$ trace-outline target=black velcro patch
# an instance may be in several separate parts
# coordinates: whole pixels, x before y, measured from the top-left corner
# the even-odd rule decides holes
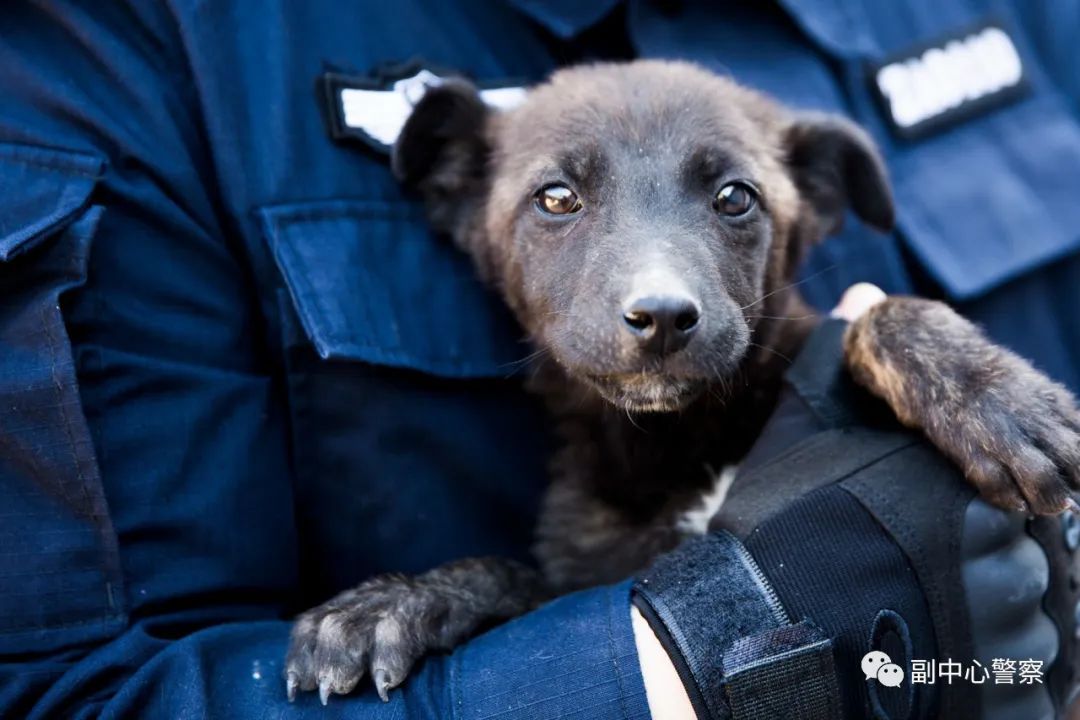
[[[892,131],[899,137],[910,140],[918,139],[966,121],[1012,102],[1025,95],[1029,89],[1021,56],[1009,34],[1000,23],[989,21],[962,32],[911,48],[870,66],[869,80]]]
[[[442,83],[446,77],[460,77],[459,73],[433,67],[418,59],[404,64],[385,65],[366,75],[325,72],[318,78],[330,137],[336,141],[359,141],[381,154],[388,154],[414,106],[428,89]],[[511,108],[523,100],[526,91],[521,85],[507,82],[495,84],[479,84],[481,98],[488,104],[497,109]]]

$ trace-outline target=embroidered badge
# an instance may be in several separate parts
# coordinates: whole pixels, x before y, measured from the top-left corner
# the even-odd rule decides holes
[[[986,23],[974,29],[903,52],[870,67],[870,79],[893,131],[904,139],[917,139],[966,121],[1016,100],[1027,92],[1024,67],[1019,53],[1009,34],[999,24]]]
[[[365,76],[328,72],[322,75],[321,80],[327,111],[330,136],[336,140],[360,140],[379,152],[388,154],[417,102],[422,98],[427,89],[441,84],[451,73],[435,71],[415,61],[407,65],[394,67]],[[516,106],[524,100],[526,89],[519,86],[481,88],[480,95],[483,100],[497,109],[508,109]]]

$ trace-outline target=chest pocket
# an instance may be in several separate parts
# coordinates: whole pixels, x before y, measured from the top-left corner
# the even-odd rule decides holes
[[[1066,99],[1047,76],[1021,30],[1001,3],[977,0],[963,3],[943,3],[925,0],[900,4],[843,0],[782,0],[781,4],[809,39],[840,68],[852,114],[872,131],[884,151],[893,178],[898,212],[898,227],[908,247],[949,298],[959,301],[975,298],[1039,266],[1080,249],[1080,203],[1075,202],[1075,189],[1080,186],[1080,126]],[[988,20],[1005,29],[1021,60],[1027,87],[1022,98],[984,111],[919,139],[907,140],[893,134],[871,89],[870,68],[876,63],[943,45],[954,36],[958,39]]]
[[[0,654],[41,652],[106,638],[123,627],[124,616],[118,602],[123,597],[116,538],[110,519],[88,426],[81,406],[72,351],[60,303],[64,293],[85,283],[88,251],[103,209],[90,206],[91,194],[104,165],[92,156],[43,148],[0,144],[0,502],[3,518],[0,536]]]
[[[432,238],[419,208],[404,202],[333,201],[267,208],[260,211],[264,229],[306,335],[321,358],[358,361],[417,370],[439,376],[462,378],[505,377],[513,374],[527,352],[522,333],[498,298],[479,283],[467,258],[447,242]]]
[[[259,211],[263,232],[283,281],[281,304],[293,433],[293,453],[303,589],[315,602],[376,572],[418,572],[453,558],[489,554],[527,558],[537,502],[543,485],[548,448],[545,417],[516,374],[528,352],[521,331],[498,297],[478,282],[469,260],[445,239],[433,237],[420,210],[406,202],[340,201],[272,206]]]

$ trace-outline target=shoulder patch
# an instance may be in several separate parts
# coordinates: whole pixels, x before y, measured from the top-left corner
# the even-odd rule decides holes
[[[1014,101],[1023,96],[1028,90],[1022,58],[1010,36],[1000,24],[988,21],[974,28],[906,50],[870,67],[869,78],[893,133],[904,139],[918,139],[963,122]]]
[[[388,154],[417,102],[421,99],[428,88],[437,86],[455,73],[432,70],[420,63],[410,64],[364,76],[330,72],[323,73],[320,80],[330,136],[337,141],[361,141],[381,154]],[[526,92],[524,87],[508,83],[504,86],[485,87],[480,90],[481,97],[490,105],[498,109],[508,109],[519,105],[524,99]]]

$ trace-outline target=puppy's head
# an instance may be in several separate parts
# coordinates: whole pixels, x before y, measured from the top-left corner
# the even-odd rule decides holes
[[[593,387],[614,404],[633,411],[671,411],[683,407],[708,386],[733,374],[750,352],[755,327],[782,312],[786,290],[806,246],[838,227],[848,207],[871,225],[887,229],[892,223],[892,202],[881,162],[865,134],[844,120],[823,116],[799,116],[736,84],[687,63],[642,61],[568,68],[530,92],[524,105],[506,112],[489,111],[471,85],[455,80],[430,90],[415,109],[395,148],[394,169],[400,178],[424,194],[433,223],[472,255],[482,275],[499,288],[534,341],[573,377]]]

